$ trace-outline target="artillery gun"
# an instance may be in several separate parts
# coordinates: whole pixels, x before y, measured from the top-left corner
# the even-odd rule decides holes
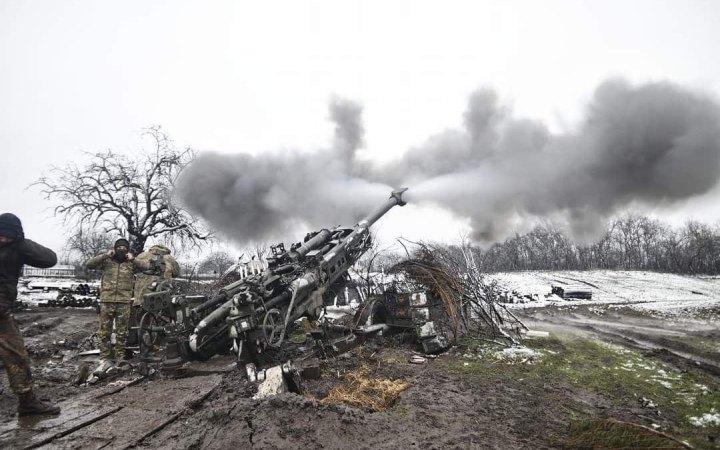
[[[403,195],[407,187],[392,192],[387,201],[351,228],[322,229],[307,234],[303,242],[292,244],[288,250],[283,244],[272,246],[267,270],[229,284],[210,296],[173,295],[171,288],[145,295],[144,301],[147,311],[161,318],[162,325],[140,328],[141,344],[153,333],[162,333],[165,339],[164,367],[175,368],[188,359],[206,359],[216,354],[232,350],[237,356],[239,365],[253,363],[257,356],[270,348],[279,348],[284,341],[289,324],[302,317],[317,318],[345,279],[349,268],[371,247],[370,227],[396,205],[405,206]]]

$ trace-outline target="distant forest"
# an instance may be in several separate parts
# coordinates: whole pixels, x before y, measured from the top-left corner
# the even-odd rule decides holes
[[[603,235],[597,241],[587,244],[581,244],[574,242],[558,229],[549,225],[538,226],[526,234],[518,234],[486,249],[473,247],[475,262],[482,271],[489,272],[523,270],[565,270],[610,269],[641,270],[692,274],[720,274],[720,227],[691,220],[679,228],[674,228],[658,220],[638,215],[627,215],[611,221]]]

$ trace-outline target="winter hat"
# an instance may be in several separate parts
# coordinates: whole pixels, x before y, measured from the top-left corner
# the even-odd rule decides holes
[[[14,240],[20,240],[24,239],[24,234],[21,222],[19,218],[13,214],[9,213],[0,214],[0,235]]]
[[[116,240],[113,246],[113,248],[117,248],[120,246],[124,246],[127,248],[129,248],[129,244],[128,240],[124,238],[119,238],[121,239]]]

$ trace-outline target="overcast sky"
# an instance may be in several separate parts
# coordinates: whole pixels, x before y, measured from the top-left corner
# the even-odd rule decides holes
[[[466,2],[370,1],[126,1],[0,0],[0,210],[19,214],[30,237],[59,249],[64,245],[64,229],[35,190],[25,188],[49,165],[82,160],[82,152],[109,149],[127,153],[139,148],[142,127],[161,124],[179,145],[190,145],[199,150],[258,153],[287,147],[309,151],[328,143],[332,134],[327,111],[328,99],[335,94],[363,103],[367,158],[394,158],[437,131],[460,124],[468,94],[480,86],[493,86],[518,115],[545,120],[555,130],[572,129],[597,83],[611,76],[621,76],[635,82],[665,79],[720,95],[720,3],[712,1],[472,1]],[[399,235],[403,227],[413,227],[405,236],[450,239],[462,230],[463,221],[440,212],[408,207],[386,219],[381,226],[384,235]],[[717,190],[674,210],[655,212],[676,222],[689,217],[720,220],[719,194]]]

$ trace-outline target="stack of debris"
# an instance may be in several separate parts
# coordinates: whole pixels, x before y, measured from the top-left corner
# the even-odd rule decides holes
[[[589,288],[582,286],[562,285],[564,286],[555,285],[551,285],[551,294],[556,295],[563,299],[577,299],[590,300],[592,297],[592,292]]]
[[[39,306],[50,307],[76,307],[80,308],[89,307],[98,307],[98,297],[94,295],[77,294],[70,291],[60,291],[56,299],[50,299],[45,303],[40,303]]]
[[[389,273],[403,273],[406,281],[403,286],[393,286],[397,292],[426,292],[425,303],[429,308],[431,319],[421,326],[419,330],[420,340],[426,350],[437,346],[445,348],[459,337],[470,333],[481,334],[491,338],[502,338],[513,344],[517,343],[521,332],[527,329],[518,318],[498,302],[501,293],[495,282],[488,282],[475,263],[469,248],[461,247],[435,247],[421,243],[413,243],[416,247],[412,253],[408,252],[407,258],[391,268]],[[426,299],[435,299],[434,303]]]
[[[408,329],[413,331],[424,352],[430,354],[440,352],[448,348],[449,344],[447,329],[440,326],[441,322],[436,327],[436,320],[443,320],[443,303],[436,297],[428,296],[427,292],[412,292],[408,293],[398,292],[394,289],[390,289],[380,297],[384,311],[385,323],[391,327]]]
[[[539,294],[522,294],[515,290],[510,291],[502,291],[499,295],[498,302],[503,303],[508,303],[513,304],[535,302],[539,302]]]

